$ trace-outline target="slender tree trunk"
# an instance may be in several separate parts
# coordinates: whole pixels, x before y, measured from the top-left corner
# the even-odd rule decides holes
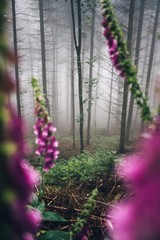
[[[156,53],[155,54],[153,61],[153,66],[152,64],[153,68],[152,66],[151,77],[151,79],[153,79],[151,82],[149,89],[149,91],[148,98],[151,104],[152,104],[152,95],[153,91],[152,91],[155,86],[155,82],[153,78],[155,76],[155,72],[157,72],[157,68],[156,64],[157,58],[157,53],[158,53],[159,56],[159,52],[154,52]],[[158,44],[156,42],[155,48],[158,48]]]
[[[56,93],[57,95],[56,90],[56,80],[57,82],[56,75],[56,42],[55,37],[56,39],[55,31],[56,23],[53,24],[53,30],[52,28],[53,34],[53,73],[52,88],[52,116],[53,120],[57,127],[57,117],[56,119],[57,112],[57,108]]]
[[[95,12],[96,4],[96,0],[93,0],[93,3],[92,8],[93,6],[92,13],[92,20],[91,31],[90,48],[90,57],[89,74],[89,86],[88,103],[88,114],[87,131],[87,145],[91,144],[90,143],[90,137],[91,123],[91,119],[92,103],[92,94],[93,78],[93,62],[94,46],[94,40],[95,24]]]
[[[158,85],[159,81],[159,75],[156,76],[155,87],[155,91],[153,103],[153,106],[156,106],[157,102],[156,100],[159,99],[160,93],[159,83]],[[160,69],[160,58],[158,64],[158,69]],[[158,88],[156,91],[156,87],[158,86]],[[160,104],[160,101],[158,101],[158,104]]]
[[[141,3],[139,16],[139,20],[138,23],[139,21],[138,29],[136,45],[135,56],[135,58],[134,64],[137,68],[137,72],[138,70],[139,57],[140,51],[141,38],[142,32],[143,20],[145,5],[146,0],[142,0]],[[130,142],[129,141],[131,127],[133,111],[134,101],[134,97],[132,93],[131,95],[129,109],[127,125],[126,134],[126,143]]]
[[[57,66],[56,57],[56,50],[57,36],[56,34],[57,24],[56,7],[52,9],[53,13],[53,17],[52,32],[53,51],[53,72],[52,89],[52,118],[56,126],[57,126],[57,100],[56,83],[57,79],[56,72],[56,64]]]
[[[59,123],[58,118],[58,107],[59,103],[58,94],[59,96],[58,91],[58,59],[57,42],[57,37],[58,33],[57,26],[57,18],[58,18],[57,14],[57,10],[56,8],[54,9],[55,13],[55,19],[53,31],[54,32],[53,37],[54,38],[53,41],[54,44],[53,49],[53,82],[54,80],[53,85],[53,94],[54,92],[53,101],[53,105],[52,103],[53,107],[54,117],[54,121],[57,127],[58,127]]]
[[[101,48],[99,45],[99,52],[100,54],[98,66],[97,77],[97,82],[96,89],[95,98],[94,113],[94,134],[96,135],[97,124],[96,120],[97,114],[97,105],[98,97],[99,83],[99,76],[100,72],[101,60]]]
[[[154,21],[153,34],[152,39],[150,52],[149,63],[148,67],[147,76],[145,90],[145,95],[148,99],[149,89],[149,88],[151,76],[153,61],[155,47],[157,32],[158,24],[160,9],[160,1],[158,0],[157,5]],[[142,121],[141,124],[141,131],[143,131],[144,127],[144,121]]]
[[[81,49],[82,31],[81,14],[81,0],[77,0],[77,5],[78,23],[78,38],[76,38],[75,20],[74,15],[73,0],[71,0],[72,19],[73,27],[73,33],[75,46],[77,57],[78,78],[79,96],[79,107],[80,117],[79,121],[80,126],[79,130],[80,136],[80,149],[82,153],[84,150],[84,139],[83,134],[84,118],[83,101],[83,89],[82,76],[82,72],[81,55]]]
[[[121,81],[118,75],[117,79],[118,83],[118,90],[117,88],[118,94],[117,99],[116,103],[117,101],[116,116],[116,125],[117,129],[120,129],[120,125],[121,111],[121,101],[123,101],[122,97],[123,93],[123,86]]]
[[[82,15],[83,19],[83,30],[82,45],[82,73],[83,85],[83,89],[85,89],[85,80],[84,82],[85,78],[85,64],[86,50],[86,35],[85,35],[87,30],[86,29],[86,20],[87,22],[86,17],[86,15],[84,14]]]
[[[108,136],[109,135],[110,129],[110,125],[111,111],[112,98],[113,84],[113,74],[114,74],[113,70],[113,66],[112,65],[111,75],[111,79],[110,94],[109,107],[108,112],[108,116],[107,131]]]
[[[75,89],[74,84],[74,44],[73,33],[73,29],[71,26],[71,128],[73,143],[73,149],[75,149],[75,97],[74,99],[75,92],[74,87]]]
[[[70,63],[68,60],[66,67],[66,108],[65,106],[66,110],[65,108],[66,112],[66,122],[69,123],[70,121],[70,111],[69,111],[71,104],[71,98],[68,97],[71,96],[70,89],[71,91],[71,83],[70,79],[71,81],[70,74]],[[70,59],[70,50],[71,49],[67,48],[67,59]],[[69,135],[71,130],[71,129],[68,128],[68,129]]]
[[[128,86],[127,79],[125,79],[124,83],[123,98],[122,112],[121,125],[120,137],[119,148],[119,153],[124,153],[125,145],[125,141],[126,127],[126,123],[127,109],[128,93]]]
[[[45,97],[47,108],[50,115],[49,105],[49,102],[47,96],[47,85],[46,68],[46,58],[45,41],[44,25],[44,21],[43,6],[43,0],[39,0],[39,11],[40,25],[40,29],[41,45],[41,51],[42,67],[42,78],[43,88],[43,92]]]
[[[160,1],[158,0],[156,11],[154,22],[153,34],[152,39],[150,53],[149,64],[148,68],[147,77],[145,89],[145,94],[147,98],[148,96],[150,82],[150,78],[151,76],[152,66],[153,60],[155,47],[156,39],[158,24],[160,9]]]
[[[126,126],[127,109],[128,95],[128,86],[127,79],[125,79],[124,84],[123,99],[122,112],[121,127],[120,138],[119,147],[119,151],[120,153],[124,153],[125,144]],[[127,38],[128,48],[129,53],[131,53],[132,40],[133,26],[134,12],[135,0],[130,0],[129,20],[128,27],[128,34]]]
[[[150,37],[148,33],[147,36],[147,40],[144,59],[142,70],[143,75],[142,76],[141,84],[143,85],[145,77],[145,70],[147,63],[147,55],[149,47]],[[148,32],[150,32],[152,28],[152,18],[153,12],[153,8],[152,6],[152,11],[150,16],[149,27]],[[139,116],[138,115],[138,106],[136,106],[136,112],[135,117],[134,126],[137,126],[137,121]]]
[[[15,69],[16,85],[16,92],[17,102],[17,106],[18,116],[21,117],[21,107],[20,92],[19,75],[19,69],[18,60],[18,56],[17,39],[17,30],[16,17],[15,0],[12,0],[12,11],[13,27],[13,32],[14,48],[14,52],[16,61],[15,62]]]
[[[75,85],[74,80],[75,82],[74,75],[75,71],[74,66],[75,68],[74,63],[74,37],[73,32],[72,15],[72,10],[71,11],[71,130],[73,145],[73,149],[77,148],[76,147],[75,138]],[[70,9],[73,9],[71,8],[70,6]]]

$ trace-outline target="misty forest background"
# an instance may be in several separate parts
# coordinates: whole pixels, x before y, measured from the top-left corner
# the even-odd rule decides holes
[[[101,25],[101,7],[98,0],[87,1],[61,0],[11,0],[8,13],[6,17],[9,42],[19,60],[12,68],[6,64],[6,67],[16,79],[16,93],[10,97],[10,101],[16,108],[19,116],[25,119],[27,127],[26,139],[31,146],[28,160],[40,170],[42,161],[34,154],[35,144],[35,138],[33,134],[33,126],[35,122],[34,105],[34,96],[30,81],[33,76],[38,79],[45,97],[47,108],[57,130],[56,134],[59,144],[60,155],[54,167],[45,176],[43,199],[48,209],[58,213],[72,223],[75,222],[76,216],[82,211],[84,203],[93,189],[98,188],[99,193],[96,208],[91,216],[90,227],[90,239],[104,239],[106,234],[105,225],[106,208],[116,200],[121,199],[125,194],[122,184],[115,175],[114,168],[116,162],[121,158],[121,154],[132,151],[136,140],[145,127],[141,119],[140,112],[130,92],[125,80],[120,77],[112,65]],[[137,75],[142,91],[148,99],[153,115],[157,115],[160,93],[160,39],[159,35],[160,31],[159,17],[160,13],[160,0],[111,0],[112,6],[117,18],[124,33],[130,57],[137,68]],[[51,225],[48,227],[69,230],[69,224],[65,225]]]
[[[17,85],[17,94],[10,99],[17,107],[19,115],[25,118],[28,126],[28,135],[32,134],[32,127],[34,123],[34,105],[33,94],[31,86],[31,76],[38,78],[46,98],[48,107],[59,136],[70,136],[70,143],[73,137],[73,148],[79,147],[79,124],[83,122],[81,129],[84,133],[81,137],[81,151],[98,135],[109,136],[116,136],[118,145],[119,136],[121,141],[119,147],[120,152],[124,152],[124,144],[129,142],[133,137],[135,133],[139,133],[142,125],[140,115],[131,95],[125,89],[124,82],[113,68],[110,60],[104,37],[103,37],[101,24],[101,10],[99,1],[82,1],[82,6],[78,9],[74,0],[73,5],[74,16],[71,12],[71,1],[33,0],[12,0],[12,5],[10,5],[10,11],[7,16],[10,43],[21,59],[14,69],[10,69],[11,73],[16,75]],[[158,40],[159,24],[159,1],[141,0],[128,0],[118,1],[112,1],[114,10],[124,32],[125,37],[128,42],[128,48],[131,57],[138,70],[138,79],[145,94],[149,99],[150,106],[155,113],[159,102],[159,74],[160,60],[159,55],[160,41]],[[77,53],[80,53],[80,66],[77,66]],[[79,79],[77,69],[81,67],[81,79]],[[78,51],[75,47],[75,38],[80,47]],[[78,23],[79,12],[82,17]],[[80,94],[79,83],[82,89]],[[72,23],[74,17],[74,27]]]

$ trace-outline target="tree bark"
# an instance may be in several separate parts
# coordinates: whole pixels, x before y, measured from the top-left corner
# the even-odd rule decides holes
[[[91,118],[92,102],[92,95],[93,79],[93,62],[94,46],[94,40],[95,24],[95,12],[96,4],[96,0],[94,0],[92,6],[93,7],[92,12],[92,20],[91,31],[90,48],[90,56],[89,73],[89,85],[88,102],[88,114],[87,131],[87,145],[91,144],[90,143],[90,138],[91,122]]]
[[[124,153],[125,145],[126,126],[127,109],[128,95],[128,85],[127,80],[126,78],[124,82],[123,99],[122,111],[121,128],[120,136],[119,149],[119,153]],[[135,0],[130,0],[129,20],[128,27],[127,45],[129,53],[131,53],[132,40],[133,26],[134,12]]]
[[[158,24],[159,15],[160,11],[160,1],[158,0],[156,11],[154,22],[153,33],[151,45],[150,54],[149,63],[147,75],[145,90],[145,94],[147,98],[148,96],[150,82],[150,78],[151,76],[152,66],[153,60],[155,47],[156,39]]]
[[[98,65],[97,78],[96,91],[95,95],[94,110],[94,134],[96,137],[97,122],[96,123],[97,111],[97,107],[98,97],[99,83],[100,68],[101,64],[101,47],[99,44],[99,51],[98,49],[99,53],[99,60]]]
[[[78,23],[78,38],[76,38],[75,20],[74,15],[73,0],[71,0],[72,21],[73,27],[73,34],[75,46],[77,57],[78,78],[79,98],[79,109],[80,115],[79,122],[80,144],[80,151],[83,152],[84,150],[84,140],[83,133],[84,119],[83,102],[83,93],[82,72],[81,55],[81,48],[82,30],[81,13],[81,0],[77,0],[77,5]]]
[[[156,39],[158,24],[160,9],[160,1],[158,0],[157,5],[154,21],[153,34],[151,44],[150,55],[149,59],[149,63],[148,67],[146,83],[145,88],[145,95],[148,99],[149,89],[149,88],[151,76],[153,61],[155,47]],[[142,119],[141,126],[141,131],[143,131],[144,127],[144,122]]]
[[[45,39],[44,26],[44,22],[43,5],[43,0],[39,0],[39,10],[40,26],[40,30],[41,46],[41,51],[42,67],[42,75],[43,91],[45,97],[46,103],[46,104],[49,114],[50,114],[48,98],[47,97],[47,86],[46,69],[46,58],[45,43]]]
[[[13,32],[14,48],[14,53],[16,61],[15,62],[15,69],[16,85],[16,90],[17,106],[18,116],[21,117],[21,108],[20,91],[19,74],[18,56],[17,39],[17,30],[16,17],[15,0],[12,0],[12,11],[13,27]]]
[[[136,44],[135,57],[134,64],[137,68],[137,73],[138,71],[138,67],[140,51],[141,38],[142,32],[143,20],[145,5],[146,0],[142,0],[141,3],[139,17],[139,21],[137,37]],[[127,125],[126,134],[126,143],[128,143],[129,142],[131,126],[132,120],[133,111],[134,101],[134,97],[132,93],[131,95],[129,109]]]
[[[71,128],[73,143],[73,149],[75,149],[75,97],[74,99],[75,92],[74,87],[75,89],[74,84],[74,46],[73,31],[72,26],[71,28]]]
[[[110,129],[110,125],[111,111],[112,97],[113,83],[113,65],[112,67],[111,75],[111,79],[110,94],[109,107],[108,112],[108,116],[107,131],[108,136],[109,134]]]

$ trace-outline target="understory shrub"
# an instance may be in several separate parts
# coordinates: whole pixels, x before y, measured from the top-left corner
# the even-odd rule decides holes
[[[97,181],[99,177],[100,178],[102,174],[106,173],[112,169],[113,169],[115,161],[118,157],[115,151],[101,151],[94,154],[91,154],[87,152],[80,155],[76,157],[71,157],[68,161],[64,160],[60,160],[60,161],[56,163],[55,167],[48,173],[47,173],[45,177],[46,181],[46,184],[51,185],[57,185],[59,186],[72,181],[79,183],[81,181]]]

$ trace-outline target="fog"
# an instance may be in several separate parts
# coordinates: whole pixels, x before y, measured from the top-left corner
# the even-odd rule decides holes
[[[123,99],[123,88],[124,80],[119,77],[117,72],[112,67],[105,39],[104,40],[101,24],[101,8],[98,2],[95,11],[95,20],[93,57],[90,61],[90,45],[92,18],[92,9],[88,8],[87,1],[83,1],[82,22],[82,55],[81,53],[82,63],[83,97],[84,115],[84,129],[87,130],[88,104],[89,70],[91,60],[93,65],[92,72],[93,93],[92,98],[91,125],[91,132],[101,131],[108,134],[119,134],[120,128]],[[60,1],[43,0],[44,28],[45,37],[46,77],[47,95],[51,116],[57,128],[59,134],[71,134],[72,130],[72,125],[71,72],[71,49],[74,43],[72,33],[71,35],[72,22],[70,1],[58,0]],[[16,0],[17,43],[19,56],[20,97],[21,102],[22,116],[26,119],[30,132],[34,121],[34,105],[33,94],[31,86],[31,80],[32,76],[36,77],[42,85],[41,33],[40,29],[39,6],[38,1],[24,0]],[[155,13],[157,1],[152,1],[152,3],[148,0],[145,6],[140,47],[138,69],[138,78],[144,92],[148,71]],[[155,88],[158,84],[160,73],[159,69],[160,63],[159,54],[160,44],[157,36],[156,39],[154,55],[152,64],[150,84],[149,87],[149,101],[153,111],[156,111],[159,101],[159,92],[155,92]],[[129,5],[125,1],[112,1],[116,15],[124,32],[125,37],[127,40],[129,12]],[[79,127],[79,108],[78,85],[78,79],[76,57],[76,53],[74,49],[74,82],[75,122],[77,132]],[[132,46],[132,57],[134,62],[137,35],[137,30],[139,21],[140,1],[136,1],[134,16]],[[132,130],[138,130],[140,126],[139,110],[134,105],[132,124]],[[8,25],[11,44],[13,47],[12,18],[12,7],[8,14]],[[77,33],[77,11],[75,7],[75,15],[76,35]],[[14,96],[11,101],[16,105],[16,97]],[[15,69],[11,69],[13,76]],[[157,35],[159,31],[159,24],[158,26]]]

